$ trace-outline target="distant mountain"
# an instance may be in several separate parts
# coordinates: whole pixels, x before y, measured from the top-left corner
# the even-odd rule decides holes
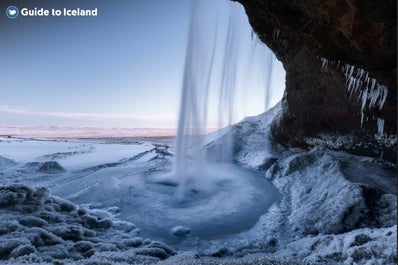
[[[0,135],[7,136],[29,138],[106,138],[129,137],[148,137],[171,136],[175,136],[175,129],[171,128],[131,128],[109,127],[78,127],[66,126],[68,127],[60,126],[0,126]]]

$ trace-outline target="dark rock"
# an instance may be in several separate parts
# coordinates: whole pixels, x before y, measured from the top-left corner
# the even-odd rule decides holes
[[[46,161],[40,166],[38,170],[41,172],[51,174],[55,174],[65,172],[65,169],[56,161]]]
[[[160,248],[140,248],[142,249],[138,249],[134,252],[138,255],[149,256],[155,257],[161,260],[164,260],[170,257],[171,255],[167,253],[164,249]]]
[[[259,168],[259,170],[263,170],[265,171],[269,169],[269,168],[279,159],[275,158],[270,157],[272,158],[267,158],[265,162],[264,160],[264,162]]]
[[[334,253],[326,255],[325,258],[330,259],[334,262],[342,262],[344,261],[346,257],[340,252],[334,252]]]
[[[350,247],[355,246],[359,246],[364,244],[372,240],[370,237],[364,234],[358,234],[360,235],[356,235],[353,242],[351,243]]]
[[[12,250],[14,251],[12,251],[9,256],[11,258],[16,258],[21,256],[28,255],[35,252],[37,250],[31,245],[21,245]]]
[[[374,136],[377,132],[377,124],[375,118],[385,119],[384,131],[390,135],[397,135],[397,121],[396,50],[397,44],[396,33],[397,1],[368,0],[360,1],[340,0],[336,1],[294,0],[271,0],[267,1],[251,0],[233,0],[239,2],[244,6],[251,25],[259,37],[275,54],[283,64],[286,71],[286,92],[283,99],[283,112],[280,118],[273,122],[271,130],[276,140],[285,145],[303,147],[312,146],[304,139],[308,137],[321,139],[324,133],[352,136],[352,145],[339,148],[352,153],[382,158],[388,161],[396,162],[396,146],[377,141]],[[388,87],[388,97],[381,111],[377,106],[370,108],[366,107],[363,114],[370,119],[365,119],[361,128],[361,106],[357,99],[364,88],[363,86],[351,96],[347,89],[347,82],[341,67],[344,63],[366,71],[381,84]],[[329,61],[328,66],[322,69],[321,57]]]
[[[169,255],[175,255],[176,253],[176,251],[164,243],[156,241],[151,242],[148,246],[148,247],[154,248],[158,248],[162,249]]]
[[[80,242],[76,242],[73,247],[74,247],[74,249],[80,252],[84,252],[83,253],[88,251],[92,249],[92,248],[96,245],[91,242],[87,241],[78,241]]]
[[[80,241],[84,239],[84,235],[83,234],[84,232],[82,228],[78,226],[74,225],[71,225],[67,226],[61,226],[50,229],[48,230],[50,231],[55,235],[60,237],[64,240],[70,240],[75,242]]]
[[[48,223],[44,220],[40,218],[33,216],[27,216],[18,221],[20,224],[26,227],[41,227],[47,224]]]
[[[55,235],[41,228],[35,227],[28,230],[33,234],[34,234],[30,240],[31,240],[31,244],[36,247],[50,246],[53,245],[59,244],[63,244],[64,242],[62,239]]]
[[[361,260],[370,260],[370,259],[375,257],[376,256],[374,252],[370,249],[368,249],[364,247],[360,247],[353,252],[351,256],[354,261],[357,262]]]
[[[112,221],[109,219],[108,218],[100,219],[98,217],[88,214],[86,214],[81,217],[81,221],[83,225],[89,228],[94,229],[107,229],[111,227],[112,225]]]
[[[2,222],[2,225],[0,227],[0,235],[2,235],[16,231],[20,226],[18,222],[14,220],[10,221],[4,222]]]
[[[229,250],[227,248],[223,247],[219,249],[211,254],[212,257],[218,257],[220,258],[229,254],[230,254]]]
[[[22,203],[23,202],[34,193],[33,189],[25,185],[21,184],[14,184],[16,185],[0,187],[0,207],[7,207]]]
[[[21,242],[16,239],[14,240],[6,239],[8,240],[0,240],[0,260],[3,260],[8,258],[13,249],[17,248],[20,244],[21,246]]]
[[[70,212],[76,210],[77,206],[72,203],[66,200],[60,198],[56,198],[55,201],[58,204],[60,211],[66,212]]]
[[[143,241],[142,238],[137,237],[133,237],[135,238],[127,239],[123,240],[122,243],[124,246],[131,247],[137,247],[143,245]]]

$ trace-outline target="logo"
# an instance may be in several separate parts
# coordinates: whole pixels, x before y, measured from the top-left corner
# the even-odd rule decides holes
[[[6,14],[10,19],[14,19],[19,16],[19,11],[17,7],[15,6],[9,6],[6,10]]]

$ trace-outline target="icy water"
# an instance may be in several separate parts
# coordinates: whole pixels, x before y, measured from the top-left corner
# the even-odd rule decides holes
[[[183,249],[193,245],[196,240],[214,240],[249,230],[278,198],[278,193],[271,183],[265,180],[262,173],[231,164],[209,165],[212,173],[207,173],[207,184],[203,185],[204,181],[198,182],[191,181],[187,183],[188,193],[182,201],[176,194],[179,187],[173,183],[156,181],[158,176],[166,172],[147,172],[134,176],[108,179],[106,184],[94,185],[80,192],[73,200],[80,203],[88,203],[95,197],[95,203],[104,208],[115,206],[119,208],[119,218],[134,223],[141,231],[141,236],[162,241],[172,245],[178,245],[184,241]],[[173,229],[181,226],[190,230],[186,235],[174,235]]]
[[[12,175],[14,178],[0,178],[3,184],[16,182],[29,183],[36,186],[48,186],[53,194],[91,208],[110,209],[119,219],[132,222],[141,230],[140,236],[166,242],[180,249],[196,249],[199,241],[202,246],[215,240],[229,241],[238,234],[250,230],[268,210],[271,205],[279,200],[279,195],[274,186],[264,178],[264,172],[252,170],[232,163],[218,164],[210,164],[186,180],[186,195],[183,199],[178,194],[178,183],[171,178],[164,178],[171,175],[170,159],[171,149],[167,146],[168,139],[157,139],[157,143],[142,142],[112,139],[107,140],[43,141],[9,139],[0,142],[0,155],[10,159],[9,166],[2,165],[0,175]],[[41,170],[41,164],[50,160],[57,161],[65,170],[56,174]],[[177,227],[185,227],[189,233],[176,235],[172,230]]]

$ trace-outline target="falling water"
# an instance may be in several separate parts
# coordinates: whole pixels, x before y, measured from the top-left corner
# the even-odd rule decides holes
[[[250,36],[242,36],[240,27],[241,17],[236,5],[228,1],[193,1],[192,7],[184,74],[176,143],[176,154],[173,174],[177,179],[180,196],[184,196],[187,186],[192,180],[201,179],[208,175],[214,174],[206,161],[205,145],[208,119],[217,117],[218,128],[225,128],[224,132],[232,125],[237,107],[236,100],[237,88],[239,76],[243,76],[247,82],[252,70],[250,66],[257,58],[262,58],[261,67],[261,75],[265,88],[265,104],[268,108],[270,93],[272,66],[272,53],[259,43],[258,39],[253,40],[249,48],[243,45],[245,38]],[[224,136],[225,140],[217,152],[221,162],[232,162],[232,138]],[[213,96],[216,89],[218,96],[216,111],[217,115],[210,115],[209,111],[210,91]],[[249,91],[247,83],[242,86],[245,91]],[[220,16],[220,12],[228,12],[227,16]],[[249,61],[247,65],[241,65],[245,59]],[[214,7],[219,4],[218,14]],[[255,52],[261,48],[261,52]]]

